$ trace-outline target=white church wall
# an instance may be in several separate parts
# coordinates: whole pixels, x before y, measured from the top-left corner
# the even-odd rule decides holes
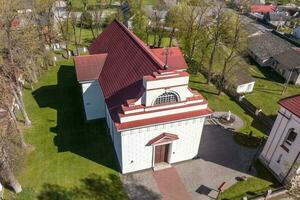
[[[120,119],[121,123],[133,121],[138,120],[146,119],[163,116],[169,115],[176,114],[193,111],[201,110],[207,108],[207,104],[203,104],[201,105],[197,105],[186,107],[170,109],[171,110],[165,110],[153,112],[136,115],[130,116],[125,116]]]
[[[146,94],[144,97],[145,105],[148,106],[152,106],[154,102],[157,97],[165,92],[172,92],[172,91],[179,95],[181,101],[185,101],[187,97],[190,97],[194,95],[188,90],[188,85],[189,77],[179,77],[177,78],[167,79],[151,81],[144,81],[144,85],[147,91],[146,90]]]
[[[167,124],[154,125],[146,127],[123,131],[121,134],[122,139],[122,173],[127,173],[150,168],[153,167],[153,146],[149,145],[148,144],[150,140],[165,132],[178,135],[179,139],[174,141],[173,140],[169,161],[172,163],[191,159],[197,156],[204,122],[204,117],[200,118],[192,119],[181,121],[173,122],[165,123]]]
[[[122,152],[121,137],[121,133],[116,130],[115,126],[113,126],[112,133],[112,138],[114,147],[117,157],[121,170],[122,168]]]
[[[285,143],[287,137],[290,129],[294,128],[298,134],[300,131],[300,119],[294,115],[293,115],[287,110],[281,107],[280,112],[289,118],[287,118],[278,113],[278,115],[269,137],[265,146],[260,156],[261,160],[270,167],[272,171],[276,174],[280,181],[286,176],[294,162],[300,151],[300,135],[297,136],[295,141],[290,145]],[[281,145],[284,145],[288,150],[287,152]]]
[[[93,81],[91,82],[85,82],[81,83],[83,100],[86,117],[86,120],[91,120],[105,117],[105,106],[104,97],[98,81]]]
[[[119,165],[121,168],[122,170],[122,156],[121,139],[121,133],[117,131],[117,130],[108,110],[107,106],[105,106],[106,110],[106,120],[109,134],[110,134],[114,149],[119,163]]]

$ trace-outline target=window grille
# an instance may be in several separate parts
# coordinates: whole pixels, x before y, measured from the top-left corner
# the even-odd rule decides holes
[[[178,96],[175,94],[171,92],[167,92],[161,95],[155,100],[154,105],[164,104],[165,103],[176,102],[180,101],[178,100]]]

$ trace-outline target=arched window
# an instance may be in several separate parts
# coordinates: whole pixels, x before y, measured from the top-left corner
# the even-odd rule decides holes
[[[174,94],[176,93],[170,92],[165,92],[165,93],[161,95],[155,100],[154,105],[165,104],[163,103],[178,102],[179,100],[178,95]]]

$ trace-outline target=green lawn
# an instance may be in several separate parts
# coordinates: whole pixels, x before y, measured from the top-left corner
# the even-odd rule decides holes
[[[197,74],[199,75],[191,75],[190,78],[190,87],[197,90],[207,99],[209,103],[209,107],[213,109],[215,111],[230,111],[236,114],[242,118],[245,124],[245,125],[240,131],[245,133],[249,133],[252,131],[254,136],[256,136],[260,137],[264,136],[267,132],[266,128],[258,121],[254,119],[247,113],[232,99],[227,95],[223,94],[219,96],[217,94],[217,88],[213,85],[209,85],[205,84],[206,79],[205,78],[202,74]]]
[[[280,185],[268,170],[258,161],[256,161],[255,166],[257,172],[257,176],[255,177],[248,178],[248,180],[238,182],[229,188],[221,195],[220,199],[223,200],[241,200],[243,196],[252,197],[263,193],[269,189],[272,189],[280,187]]]
[[[161,44],[161,48],[165,47],[169,47],[170,39],[167,37],[163,37],[162,40]],[[149,46],[153,45],[154,41],[154,35],[149,35],[148,42]],[[146,43],[147,43],[147,41],[143,41]]]
[[[254,63],[250,67],[250,71],[252,75],[256,80],[254,91],[251,93],[246,95],[247,99],[251,101],[255,106],[262,108],[263,112],[273,118],[276,118],[277,112],[279,108],[278,101],[284,97],[291,96],[296,94],[300,94],[300,86],[289,85],[287,91],[283,95],[281,94],[283,89],[284,83],[284,79],[279,75],[272,68],[266,67],[260,67]]]
[[[245,125],[239,132],[248,134],[252,131],[253,135],[252,139],[264,137],[267,132],[265,126],[258,121],[254,119],[239,106],[235,101],[225,94],[223,94],[220,96],[217,95],[217,90],[215,86],[205,84],[206,79],[203,75],[200,74],[196,75],[190,75],[190,87],[198,90],[208,101],[210,109],[211,108],[215,111],[226,111],[230,110],[237,115],[243,119]],[[226,200],[240,200],[244,195],[253,196],[270,188],[275,188],[279,186],[277,182],[269,172],[258,162],[256,162],[255,167],[257,171],[257,177],[250,178],[246,181],[242,182],[238,182],[227,190],[222,194],[221,199]],[[244,141],[238,143],[246,143]]]
[[[19,173],[18,177],[23,187],[24,191],[18,195],[9,194],[9,199],[22,199],[27,200],[34,199],[51,200],[96,199],[106,200],[113,199],[127,199],[122,187],[117,170],[118,168],[116,163],[115,156],[110,138],[106,133],[106,127],[104,121],[96,121],[85,124],[82,106],[80,89],[76,81],[74,67],[72,61],[62,61],[59,66],[54,67],[45,73],[33,91],[25,90],[25,97],[26,107],[33,123],[31,127],[25,130],[26,141],[32,146],[27,158],[24,169]]]

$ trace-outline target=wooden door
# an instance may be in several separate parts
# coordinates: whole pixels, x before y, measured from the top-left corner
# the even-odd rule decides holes
[[[155,146],[155,164],[158,163],[164,162],[168,162],[168,158],[169,144],[167,144],[163,145]]]

